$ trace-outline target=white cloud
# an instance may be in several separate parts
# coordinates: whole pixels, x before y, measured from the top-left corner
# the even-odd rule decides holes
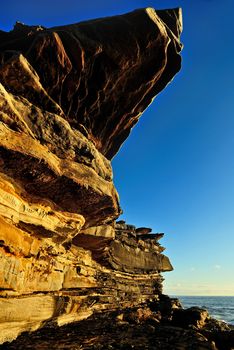
[[[214,269],[219,270],[221,269],[221,265],[217,264],[215,266],[214,264]]]

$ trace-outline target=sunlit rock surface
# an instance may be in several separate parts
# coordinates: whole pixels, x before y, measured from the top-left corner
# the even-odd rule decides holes
[[[182,27],[181,10],[157,11],[147,8],[124,15],[48,29],[40,26],[28,26],[18,23],[10,33],[0,31],[0,295],[0,343],[13,340],[24,331],[32,331],[49,324],[62,325],[87,318],[98,313],[142,306],[159,301],[162,290],[162,272],[173,270],[169,260],[162,252],[164,248],[157,242],[164,234],[152,234],[150,229],[143,227],[139,228],[116,221],[121,212],[118,195],[114,186],[110,160],[116,153],[145,109],[180,69],[181,59],[179,53],[181,49],[179,38]]]
[[[158,92],[162,90],[179,70],[181,64],[179,36],[182,28],[181,15],[180,10],[162,11],[155,12],[151,7],[124,15],[53,28],[31,27],[17,23],[13,31],[9,33],[1,33],[1,60],[3,64],[0,75],[4,87],[12,94],[21,95],[20,102],[33,109],[33,113],[25,111],[25,116],[19,116],[21,123],[17,123],[20,130],[26,132],[26,124],[34,136],[50,146],[57,155],[58,150],[63,153],[69,151],[69,156],[73,159],[82,156],[81,152],[76,151],[80,136],[76,134],[77,130],[85,134],[95,145],[100,152],[109,159],[113,156],[138,120],[141,114]],[[47,127],[47,132],[51,127],[56,135],[48,135],[44,129],[47,119],[51,119],[51,125]],[[91,158],[92,151],[87,147],[86,162]],[[66,136],[67,141],[58,141]],[[43,108],[43,117],[40,113]],[[50,113],[56,114],[51,117]]]

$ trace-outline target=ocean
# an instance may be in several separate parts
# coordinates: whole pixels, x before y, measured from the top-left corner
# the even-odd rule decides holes
[[[175,296],[181,301],[183,308],[188,308],[194,306],[198,306],[207,309],[210,315],[211,316],[219,320],[221,320],[233,325],[234,325],[234,296],[224,296],[226,297],[220,296]]]

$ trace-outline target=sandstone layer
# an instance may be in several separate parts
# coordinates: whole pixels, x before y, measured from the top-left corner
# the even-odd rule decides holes
[[[7,350],[45,350],[49,349],[56,350],[84,350],[94,349],[103,350],[110,349],[127,350],[131,349],[144,350],[232,350],[234,343],[234,326],[229,326],[224,322],[215,320],[211,318],[206,310],[195,307],[183,310],[178,300],[169,298],[162,294],[158,303],[149,303],[148,307],[134,308],[127,309],[95,314],[86,320],[72,324],[63,326],[55,330],[53,326],[48,326],[29,335],[24,333],[15,341],[3,345],[0,349]]]
[[[181,10],[156,11],[148,8],[123,15],[47,29],[40,26],[29,26],[17,23],[11,33],[0,31],[0,343],[13,340],[24,331],[32,331],[46,325],[59,326],[105,312],[143,306],[150,302],[158,302],[162,293],[162,278],[161,273],[172,269],[169,259],[161,253],[164,249],[158,242],[162,234],[152,234],[150,229],[143,227],[139,228],[116,221],[121,212],[118,195],[114,185],[110,160],[116,153],[145,109],[180,69],[181,59],[179,54],[181,47],[179,39],[182,28]]]

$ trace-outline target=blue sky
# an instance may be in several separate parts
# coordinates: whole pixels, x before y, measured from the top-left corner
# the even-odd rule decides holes
[[[26,0],[8,0],[1,3],[0,28],[4,30],[10,30],[16,20],[30,24],[40,24],[46,26],[51,26],[76,22],[86,19],[124,13],[138,8],[151,6],[158,9],[182,6],[185,27],[182,38],[184,44],[182,69],[171,84],[160,94],[145,112],[116,157],[113,162],[115,184],[119,192],[124,213],[122,218],[134,225],[152,227],[154,232],[166,232],[161,242],[170,258],[175,270],[165,274],[165,293],[181,295],[234,295],[234,231],[234,159],[233,155],[234,137],[234,91],[233,87],[234,69],[234,31],[233,22],[234,4],[233,0],[180,0],[147,1],[143,0],[85,0],[42,0],[38,1]]]

